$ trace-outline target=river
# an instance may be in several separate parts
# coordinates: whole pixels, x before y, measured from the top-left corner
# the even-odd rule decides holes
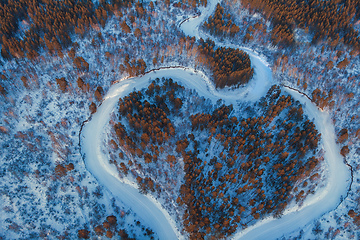
[[[110,163],[101,149],[106,132],[106,127],[120,97],[124,97],[135,89],[140,89],[147,86],[152,79],[164,77],[171,78],[188,88],[195,89],[199,94],[214,101],[220,98],[229,104],[245,100],[255,101],[265,94],[270,86],[274,83],[271,70],[266,60],[255,52],[248,49],[233,45],[230,47],[238,47],[249,53],[252,66],[255,71],[254,77],[246,87],[232,91],[215,89],[208,77],[203,73],[190,68],[178,67],[159,69],[149,72],[143,76],[123,80],[111,86],[97,110],[85,124],[80,135],[81,150],[87,169],[94,175],[98,182],[107,188],[114,197],[132,209],[143,222],[147,226],[157,233],[160,239],[184,239],[172,218],[157,200],[147,195],[140,194],[134,185],[126,183],[119,177],[116,169]],[[350,176],[349,171],[339,153],[339,147],[335,141],[336,137],[334,127],[328,113],[320,111],[313,103],[299,92],[284,87],[282,88],[303,104],[304,113],[313,120],[322,137],[321,145],[325,151],[325,158],[327,182],[323,188],[307,199],[301,207],[288,208],[280,219],[268,217],[242,231],[238,231],[230,238],[235,239],[275,239],[299,229],[319,218],[325,213],[334,209],[345,195],[348,188]],[[202,9],[201,15],[184,21],[180,26],[186,34],[197,38],[206,36],[199,30],[199,26],[214,10],[218,0],[209,0],[207,8]]]

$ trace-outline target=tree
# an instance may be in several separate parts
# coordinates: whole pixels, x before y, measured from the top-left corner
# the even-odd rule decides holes
[[[25,88],[29,89],[28,80],[25,76],[22,76],[21,78],[21,82],[22,81]]]
[[[155,56],[153,59],[153,65],[156,66],[158,62],[157,63],[157,58]]]
[[[183,104],[181,99],[180,98],[176,98],[174,101],[174,106],[176,109],[180,109],[181,108]]]
[[[103,223],[103,227],[106,229],[110,229],[110,225],[109,222],[105,221]]]
[[[332,69],[334,65],[333,61],[330,60],[326,65],[326,68],[330,70],[331,69]]]
[[[343,128],[339,133],[338,142],[340,143],[344,143],[348,138],[348,130],[345,128]]]
[[[108,230],[106,233],[106,237],[111,238],[113,237],[113,235],[112,231]]]
[[[120,231],[119,229],[119,236],[123,239],[127,239],[128,237],[128,235],[125,229],[121,229]]]
[[[134,35],[138,38],[140,38],[142,34],[140,29],[138,28],[136,28],[134,32]]]
[[[97,225],[99,226],[95,227],[94,232],[95,230],[95,234],[99,236],[103,236],[103,235],[105,231],[101,225]]]
[[[233,24],[232,25],[230,29],[230,34],[232,37],[237,33],[241,30],[240,29],[237,25]]]
[[[57,166],[55,168],[55,173],[58,178],[59,176],[59,178],[64,176],[67,175],[67,170],[63,165],[59,164],[57,164]]]
[[[103,93],[104,92],[102,87],[100,86],[98,86],[94,94],[96,99],[98,99],[96,100],[100,102],[102,101]]]
[[[89,107],[89,109],[91,113],[92,114],[93,114],[97,111],[97,107],[95,103],[93,102],[92,102]]]
[[[88,239],[90,238],[89,235],[90,232],[84,229],[80,229],[82,230],[78,230],[78,238],[81,239]]]
[[[56,81],[58,85],[60,90],[64,93],[66,90],[66,86],[67,88],[68,84],[64,77],[63,77],[59,79],[56,79]]]
[[[218,171],[222,169],[223,165],[219,162],[218,161],[215,165],[215,169]]]
[[[78,77],[77,81],[77,85],[81,90],[85,84],[82,78]]]
[[[347,145],[345,146],[343,146],[340,153],[341,153],[341,155],[345,157],[349,152],[350,151]]]
[[[6,94],[6,90],[3,88],[4,87],[0,85],[0,92],[3,96],[4,95]]]
[[[337,64],[337,67],[341,69],[345,69],[350,62],[349,61],[346,57],[345,59]]]
[[[74,48],[71,48],[69,52],[68,51],[68,56],[72,59],[74,60],[75,56],[76,56],[76,52]]]
[[[70,164],[66,165],[66,170],[68,171],[72,171],[74,168],[74,164],[72,163],[68,163]]]
[[[312,232],[316,235],[321,234],[323,231],[321,227],[321,223],[318,221],[317,220],[312,230]]]
[[[89,65],[85,60],[83,57],[76,57],[73,62],[73,63],[78,70],[84,71],[88,71],[89,69]]]
[[[125,20],[121,23],[122,30],[126,33],[130,33],[131,31],[130,27],[128,26]]]

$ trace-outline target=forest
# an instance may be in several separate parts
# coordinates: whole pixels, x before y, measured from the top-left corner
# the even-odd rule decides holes
[[[310,0],[306,1],[292,0],[258,0],[254,1],[246,0],[242,0],[241,4],[250,10],[262,13],[265,18],[271,20],[273,27],[271,34],[271,38],[274,44],[282,46],[289,46],[294,45],[294,28],[302,28],[313,33],[312,43],[317,43],[323,41],[328,41],[330,45],[335,46],[339,43],[343,43],[352,47],[357,50],[360,50],[360,41],[359,32],[353,28],[353,24],[360,19],[360,4],[359,0],[348,0],[332,1]]]
[[[102,209],[101,205],[109,206],[106,195],[101,200],[94,181],[87,185],[89,175],[79,157],[77,133],[81,124],[91,113],[95,113],[110,85],[119,79],[143,74],[151,69],[177,64],[211,71],[217,88],[247,84],[254,72],[248,54],[237,49],[217,47],[213,41],[183,36],[171,14],[193,15],[195,6],[207,4],[205,0],[143,2],[115,0],[93,2],[85,0],[48,1],[5,0],[0,3],[0,40],[3,71],[0,75],[0,95],[3,113],[0,129],[3,149],[0,173],[3,182],[1,194],[5,200],[3,211],[8,218],[1,228],[0,239],[6,234],[31,238],[77,236],[81,238],[96,237],[130,238],[136,236],[113,209]],[[113,127],[112,161],[122,175],[134,180],[144,194],[177,196],[172,200],[183,213],[181,223],[192,239],[228,236],[236,229],[241,229],[268,215],[280,216],[284,208],[294,201],[301,205],[306,196],[313,193],[316,183],[322,176],[317,171],[323,161],[317,147],[321,137],[302,111],[302,107],[276,86],[256,105],[250,107],[225,105],[221,102],[212,103],[173,81],[157,79],[142,91],[136,91],[119,101],[116,122]],[[322,110],[331,112],[342,154],[357,169],[357,140],[360,136],[358,128],[357,104],[349,106],[356,98],[358,83],[356,50],[349,53],[343,49],[342,42],[359,51],[359,34],[354,27],[359,18],[359,0],[339,1],[278,1],[266,0],[252,1],[242,0],[242,4],[252,13],[259,12],[268,19],[254,26],[245,13],[245,22],[237,21],[238,15],[231,16],[218,4],[215,13],[207,19],[204,27],[219,38],[242,37],[242,29],[248,29],[243,43],[259,45],[257,38],[268,40],[265,21],[271,20],[271,41],[278,46],[289,47],[287,52],[280,47],[272,53],[257,51],[267,56],[270,63],[278,58],[282,59],[278,68],[283,74],[304,70],[305,78],[300,74],[293,80],[276,76],[280,82],[295,82],[292,86],[305,92]],[[330,47],[294,50],[296,45],[294,31],[302,27],[313,39],[312,43],[328,42]],[[359,225],[360,214],[357,206],[352,206],[342,219]],[[133,224],[141,235],[152,237],[152,232],[134,221]],[[357,201],[355,184],[353,194],[345,204],[352,204]],[[45,214],[51,216],[54,222],[51,226],[43,223]],[[42,208],[38,201],[44,201],[47,207]],[[114,218],[110,214],[116,215],[118,221],[114,225]],[[336,227],[347,229],[347,224]],[[321,223],[331,218],[327,215]],[[56,113],[43,109],[55,109]]]
[[[245,84],[253,77],[254,70],[251,66],[250,56],[245,52],[241,50],[237,49],[223,47],[219,47],[215,49],[215,44],[212,40],[208,39],[205,41],[200,38],[198,47],[199,51],[198,61],[211,69],[213,73],[213,78],[215,86],[219,88],[223,88],[226,86],[233,86],[237,87]]]
[[[44,49],[53,55],[64,56],[64,51],[75,43],[73,40],[75,35],[80,37],[84,37],[88,31],[101,27],[105,27],[106,22],[113,15],[119,15],[121,18],[123,9],[130,9],[134,4],[136,9],[135,15],[129,14],[130,20],[132,24],[136,18],[145,18],[148,10],[144,8],[142,2],[131,0],[119,0],[101,1],[96,5],[90,0],[70,0],[62,1],[52,0],[42,1],[20,0],[8,0],[0,2],[0,33],[1,55],[4,59],[19,58],[26,58],[33,60],[40,56],[40,52]],[[177,7],[184,9],[193,8],[199,5],[207,5],[207,0],[190,0],[183,3],[176,4]],[[124,21],[120,24],[124,33],[130,33],[132,28]],[[135,35],[140,36],[141,32],[140,28],[134,29]],[[167,0],[164,2],[169,7],[171,1]],[[154,4],[152,1],[149,6],[153,9]]]
[[[231,235],[239,227],[245,227],[254,220],[270,215],[280,216],[290,201],[302,202],[308,194],[311,194],[316,183],[322,177],[316,171],[323,159],[318,152],[318,144],[320,137],[313,123],[304,116],[301,105],[290,96],[282,93],[279,87],[274,85],[265,96],[255,104],[261,109],[257,111],[251,107],[237,110],[233,105],[225,105],[220,102],[213,105],[203,98],[199,98],[196,92],[190,91],[170,79],[156,79],[146,88],[140,91],[134,91],[127,96],[119,99],[118,112],[118,122],[113,124],[114,137],[110,142],[116,151],[112,154],[112,163],[116,165],[120,173],[135,179],[143,193],[159,194],[165,190],[167,185],[175,185],[168,188],[172,191],[178,191],[177,205],[186,208],[182,217],[184,229],[190,234],[190,239],[204,239],[210,236],[221,238]],[[181,176],[181,186],[176,186],[179,176],[175,174],[170,175],[169,171],[177,171],[183,163],[185,172]],[[195,95],[191,100],[197,99],[199,107],[195,109],[189,104],[187,94]],[[163,183],[158,179],[164,179]]]
[[[238,26],[232,22],[230,14],[224,14],[224,8],[219,4],[217,4],[215,11],[216,12],[212,15],[214,16],[209,16],[208,20],[204,22],[204,27],[212,34],[216,36],[220,36],[225,34],[230,36],[233,37],[240,30]]]
[[[78,238],[81,239],[90,239],[90,235],[100,237],[105,236],[110,239],[114,237],[115,238],[117,238],[129,240],[135,240],[135,238],[131,238],[129,235],[128,231],[119,224],[117,219],[115,215],[111,215],[106,217],[106,221],[105,219],[102,224],[96,226],[90,231],[83,229],[78,230]],[[143,232],[144,230],[143,236],[145,236],[152,240],[153,239],[155,239],[153,235],[154,234],[152,230],[147,228],[142,227]],[[135,221],[136,226],[140,226],[140,221]],[[121,217],[124,217],[126,213],[125,212],[121,212]]]
[[[92,1],[80,1],[76,0],[62,1],[58,1],[54,0],[46,1],[11,0],[1,2],[0,11],[0,34],[2,37],[0,41],[2,45],[1,54],[6,60],[13,57],[20,58],[26,57],[29,59],[34,59],[39,56],[39,50],[46,48],[51,53],[63,56],[62,49],[72,45],[71,35],[74,33],[79,34],[84,34],[91,26],[100,22],[106,21],[107,13],[104,7],[95,8]],[[25,37],[20,38],[21,35]]]
[[[99,28],[104,28],[108,19],[114,15],[121,17],[128,12],[127,16],[118,24],[124,35],[133,34],[138,40],[142,48],[144,48],[145,29],[136,22],[144,21],[150,24],[153,15],[154,3],[152,2],[145,8],[141,2],[114,0],[110,2],[102,1],[96,6],[90,1],[79,1],[75,0],[63,1],[47,1],[43,3],[37,2],[33,5],[31,1],[23,0],[14,1],[10,0],[1,4],[0,25],[0,34],[1,54],[4,59],[20,59],[27,58],[31,60],[39,60],[39,53],[44,50],[53,56],[63,58],[68,55],[76,69],[81,72],[89,72],[90,64],[84,58],[78,54],[79,45],[74,36],[84,37],[91,31],[99,31]],[[191,39],[184,37],[180,39],[184,44],[196,47],[196,61],[212,71],[215,85],[220,88],[227,86],[238,86],[247,83],[253,75],[249,56],[241,50],[221,47],[217,48],[210,40],[195,42]],[[119,72],[124,72],[131,76],[136,76],[140,74],[144,74],[149,64],[141,58],[137,58],[128,54],[123,54],[123,50],[119,49],[118,55],[124,57],[124,61],[118,66]],[[232,23],[229,15],[223,16],[224,9],[218,4],[215,18],[209,18],[209,29],[220,23],[225,26],[218,30],[213,34],[228,34],[233,35],[239,31],[239,27]],[[150,39],[147,45],[154,45],[152,48],[156,54],[152,60],[154,67],[160,63],[158,53],[162,51],[161,47]],[[186,3],[176,4],[176,7],[184,9],[201,5],[207,5],[206,1],[187,1]],[[92,38],[91,45],[96,49],[104,42],[104,38],[100,32]],[[63,92],[65,92],[66,80],[56,80]],[[105,57],[110,60],[115,58],[114,54],[106,52]],[[7,89],[0,85],[0,93],[5,94]],[[161,63],[164,63],[164,56],[161,56]],[[135,4],[135,10],[129,11]],[[181,44],[174,47],[181,48]]]

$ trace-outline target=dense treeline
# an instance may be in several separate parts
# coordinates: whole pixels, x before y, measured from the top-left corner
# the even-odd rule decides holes
[[[138,1],[130,0],[120,0],[100,1],[96,5],[90,0],[73,0],[59,1],[55,0],[41,1],[19,0],[5,0],[0,3],[0,34],[1,54],[5,59],[26,57],[30,59],[38,58],[40,50],[45,49],[52,54],[58,54],[61,58],[64,54],[64,50],[73,44],[73,34],[83,37],[88,32],[93,29],[99,29],[99,27],[104,27],[108,19],[113,15],[122,17],[123,12],[127,13],[128,21],[123,20],[119,23],[124,33],[129,33],[133,32],[138,39],[142,34],[142,29],[139,27],[131,29],[136,19],[146,19],[150,23],[151,20],[148,8],[144,8],[143,3]],[[207,0],[187,0],[174,6],[189,10],[194,8],[199,5],[207,6]],[[150,2],[149,7],[152,11],[154,8],[154,3]],[[170,6],[170,1],[166,0],[165,5]],[[131,10],[134,4],[135,9]],[[150,14],[154,16],[151,10]]]
[[[334,90],[332,89],[330,90],[328,94],[326,92],[319,90],[321,89],[316,88],[312,93],[312,101],[316,103],[316,105],[320,107],[322,109],[326,106],[328,106],[333,107],[334,103],[334,101],[332,101],[333,94]]]
[[[119,68],[121,72],[126,72],[131,76],[135,76],[140,74],[144,74],[147,67],[147,66],[143,59],[132,59],[130,62],[130,58],[128,54],[126,54],[125,57],[124,64],[121,64]]]
[[[108,216],[107,216],[105,220],[101,224],[94,226],[94,228],[90,231],[83,229],[78,230],[78,238],[81,239],[100,238],[104,236],[105,236],[110,239],[114,237],[114,238],[121,239],[134,240],[135,238],[130,237],[131,233],[125,228],[123,228],[127,226],[124,226],[123,219],[117,220],[116,216],[112,215]],[[142,226],[143,234],[145,237],[146,235],[148,239],[154,239],[154,233],[151,229],[143,227]],[[136,223],[134,219],[134,223],[138,226],[142,225],[140,221],[136,221]],[[125,217],[126,213],[122,211],[121,214],[121,218]]]
[[[0,22],[1,26],[0,31],[2,48],[1,53],[4,58],[17,57],[17,58],[26,56],[30,59],[37,57],[38,55],[37,51],[45,46],[51,53],[56,53],[61,54],[62,48],[70,45],[72,41],[70,37],[71,33],[75,31],[84,33],[89,28],[91,24],[97,22],[95,15],[95,10],[92,1],[48,1],[44,2],[40,1],[17,0],[9,0],[2,3],[0,7]],[[18,35],[26,35],[22,40]],[[25,30],[25,34],[20,32]]]
[[[314,43],[323,40],[329,40],[330,44],[334,46],[341,42],[360,50],[360,43],[359,32],[353,29],[353,24],[360,18],[360,4],[358,0],[323,1],[319,0],[309,0],[305,1],[295,0],[260,0],[254,1],[244,0],[241,1],[244,6],[263,13],[265,17],[270,18],[273,24],[272,39],[275,44],[292,45],[294,42],[294,37],[293,30],[298,27],[308,29],[314,33],[312,41]]]
[[[119,151],[119,158],[112,161],[123,175],[131,174],[137,182],[142,192],[161,192],[168,184],[177,184],[170,170],[183,165],[184,174],[177,203],[185,208],[185,213],[182,218],[185,230],[190,233],[190,239],[203,239],[210,236],[220,238],[227,236],[235,231],[239,227],[244,227],[252,221],[270,214],[280,215],[291,200],[301,202],[313,189],[314,183],[320,176],[315,171],[321,159],[314,155],[317,149],[320,137],[313,123],[304,117],[301,105],[288,95],[283,95],[278,86],[273,86],[265,97],[258,102],[256,108],[260,107],[260,113],[256,113],[249,108],[242,113],[251,117],[241,118],[232,105],[228,106],[219,103],[215,106],[211,105],[204,108],[205,99],[199,101],[193,91],[188,92],[189,96],[196,97],[188,101],[194,101],[203,108],[196,110],[186,100],[186,89],[170,79],[160,82],[159,80],[153,81],[146,90],[136,91],[119,100],[119,122],[113,125],[117,139],[110,141],[113,148]],[[164,185],[159,185],[159,180],[166,176]],[[155,166],[162,166],[162,169],[151,169]]]
[[[1,54],[5,59],[14,57],[18,58],[27,57],[30,59],[36,58],[40,49],[46,48],[50,53],[54,54],[63,55],[62,50],[72,44],[71,35],[74,33],[82,36],[91,28],[99,24],[103,27],[109,15],[121,7],[131,5],[132,0],[113,0],[108,3],[103,2],[96,8],[91,0],[75,0],[59,1],[55,0],[43,1],[17,0],[8,0],[0,2],[0,32]]]
[[[348,216],[351,217],[355,224],[359,227],[360,225],[360,214],[359,214],[352,209],[348,211]]]
[[[164,83],[161,87],[153,81],[149,86],[145,92],[138,91],[130,93],[129,95],[119,100],[119,122],[113,126],[117,137],[116,141],[111,142],[115,146],[121,146],[120,158],[128,157],[129,161],[126,165],[123,161],[119,166],[119,170],[127,175],[130,167],[134,165],[143,168],[135,161],[134,157],[143,158],[146,164],[155,163],[161,159],[171,167],[175,164],[175,157],[167,152],[165,146],[171,139],[175,137],[175,130],[171,119],[173,119],[175,114],[178,114],[183,104],[181,98],[177,97],[178,92],[184,89],[183,87],[174,82],[170,79]],[[161,188],[149,177],[145,177],[138,175],[134,175],[143,193]]]
[[[174,3],[174,7],[182,7],[185,11],[186,7],[188,7],[195,8],[196,6],[201,5],[205,7],[207,6],[207,0],[186,0],[182,1],[179,1]],[[170,4],[170,0],[165,0],[168,6]]]
[[[204,22],[204,27],[210,31],[210,33],[215,35],[220,36],[224,34],[229,34],[227,35],[233,36],[237,33],[238,33],[240,29],[239,28],[236,24],[232,23],[231,19],[230,14],[224,14],[224,8],[218,4],[217,4],[215,12],[213,16],[209,16],[208,20]]]
[[[210,68],[213,72],[213,76],[215,85],[219,88],[223,88],[226,86],[238,86],[246,83],[253,77],[254,70],[251,66],[250,58],[248,54],[243,51],[238,49],[228,48],[222,47],[215,49],[215,43],[209,39],[205,41],[201,38],[199,41],[199,53],[198,61],[204,64]]]

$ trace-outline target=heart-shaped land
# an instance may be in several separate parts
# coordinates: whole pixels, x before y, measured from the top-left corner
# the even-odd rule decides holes
[[[113,126],[111,163],[115,164],[120,174],[130,180],[137,182],[141,192],[152,194],[168,201],[167,206],[172,206],[173,214],[179,213],[184,228],[190,235],[190,239],[201,239],[207,236],[219,238],[232,234],[239,228],[253,224],[257,219],[272,215],[280,216],[285,208],[290,203],[300,204],[308,194],[313,193],[321,176],[318,171],[322,158],[322,153],[318,147],[320,136],[313,123],[303,115],[302,106],[289,95],[281,92],[280,87],[273,85],[265,97],[254,103],[243,103],[236,106],[223,104],[221,100],[215,103],[198,95],[195,91],[186,88],[169,79],[156,79],[145,89],[133,92],[119,100],[116,122]]]

